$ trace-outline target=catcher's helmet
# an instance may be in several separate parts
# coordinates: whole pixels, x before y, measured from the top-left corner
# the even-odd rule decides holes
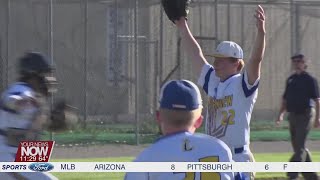
[[[37,74],[50,73],[52,70],[52,68],[47,58],[43,54],[35,52],[29,52],[19,59],[19,70],[20,74]]]

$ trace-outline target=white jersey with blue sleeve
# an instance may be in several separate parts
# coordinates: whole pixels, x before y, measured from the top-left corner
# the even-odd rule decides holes
[[[146,149],[136,158],[135,162],[232,162],[232,155],[230,150],[227,145],[220,140],[210,136],[202,134],[192,134],[188,132],[181,132],[179,133],[173,134],[165,136],[156,141],[155,143]],[[127,173],[124,180],[179,180],[183,179],[204,180],[208,179],[213,180],[220,180],[234,179],[234,174],[231,172],[221,172],[223,173],[212,172],[208,173],[192,172],[184,173],[186,172],[166,172],[168,173],[160,172],[137,172],[133,173]]]
[[[38,95],[28,84],[22,82],[18,82],[13,84],[3,93],[1,97],[0,120],[0,162],[14,162],[16,153],[18,148],[17,146],[20,140],[38,140],[39,132],[34,128],[35,124],[41,126],[36,118],[39,114],[39,112],[43,112],[45,108],[45,100],[41,101],[41,99]],[[0,179],[12,180],[21,179],[32,180],[36,179],[47,180],[56,180],[59,179],[47,172],[35,172],[31,173],[25,172],[18,172],[14,173],[0,173]]]
[[[215,74],[214,68],[210,64],[205,64],[202,68],[201,74],[198,83],[209,96],[208,107],[206,119],[206,133],[212,136],[214,136],[220,139],[224,142],[232,149],[236,147],[242,147],[249,144],[250,140],[250,121],[253,108],[257,98],[259,79],[251,86],[248,82],[248,78],[246,70],[241,74],[236,74],[223,81],[221,81]]]
[[[16,153],[17,147],[18,146],[12,145],[17,143],[20,140],[24,138],[24,134],[29,130],[32,125],[33,120],[39,109],[34,103],[34,101],[36,94],[33,89],[25,83],[19,82],[12,85],[3,93],[1,97],[0,120],[0,152],[5,152]],[[23,104],[17,104],[18,101],[22,102],[24,99]]]

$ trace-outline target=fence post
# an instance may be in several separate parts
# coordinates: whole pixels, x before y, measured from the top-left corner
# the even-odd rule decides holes
[[[53,34],[53,0],[50,0],[49,3],[49,26],[48,30],[49,30],[48,34],[49,38],[48,44],[50,56],[51,64],[53,67],[54,63],[54,50],[53,43],[54,39]],[[54,98],[52,95],[50,98],[50,111],[52,111],[53,106]],[[54,139],[53,134],[54,136],[53,132],[50,132],[50,140],[52,140]]]
[[[295,22],[296,24],[295,17],[295,13],[296,13],[294,4],[294,0],[290,0],[290,27],[291,31],[290,32],[291,36],[290,41],[291,39],[290,43],[291,47],[291,55],[295,53],[296,51],[296,41],[297,43],[296,38],[297,38],[296,35],[296,29]]]
[[[11,31],[10,27],[11,23],[11,0],[8,0],[7,3],[7,43],[6,41],[7,46],[6,57],[4,69],[5,70],[4,85],[3,89],[6,89],[8,87],[9,79],[8,71],[10,55],[10,41],[11,41],[10,37]]]
[[[84,39],[85,52],[84,65],[84,80],[83,84],[84,88],[84,113],[83,116],[84,120],[83,124],[85,129],[87,125],[87,70],[88,52],[88,0],[85,0],[85,29],[84,34],[85,38]]]
[[[140,0],[135,0],[134,17],[134,38],[135,44],[134,48],[135,64],[135,74],[136,78],[135,87],[135,113],[136,129],[135,136],[136,140],[136,144],[138,145],[140,144],[139,137],[139,98],[139,68],[138,43],[138,4],[139,6],[138,1]]]

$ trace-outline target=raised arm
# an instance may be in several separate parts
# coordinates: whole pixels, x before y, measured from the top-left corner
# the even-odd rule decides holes
[[[186,51],[188,56],[192,59],[194,66],[195,72],[196,70],[197,75],[200,75],[201,70],[203,66],[206,62],[206,59],[205,59],[200,46],[193,36],[188,26],[186,19],[183,17],[181,17],[180,20],[175,21],[175,23],[180,33],[180,35],[182,39],[182,44]]]
[[[259,5],[257,9],[256,10],[256,14],[254,15],[256,19],[257,34],[251,56],[247,64],[247,68],[246,70],[248,74],[248,80],[250,85],[254,84],[254,83],[259,77],[260,76],[261,62],[263,58],[265,49],[265,16],[263,8]]]

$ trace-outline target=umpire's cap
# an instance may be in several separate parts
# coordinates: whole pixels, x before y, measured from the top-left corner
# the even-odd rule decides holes
[[[297,53],[291,57],[291,60],[298,59],[305,59],[305,56],[304,55],[300,53]]]
[[[40,53],[36,52],[29,52],[19,59],[19,72],[22,74],[37,74],[48,73],[52,71],[52,68],[47,57],[44,55]]]
[[[164,84],[161,89],[160,94],[160,108],[174,110],[182,110],[189,111],[194,110],[200,108],[202,108],[202,100],[200,92],[198,88],[193,82],[186,80],[173,80]]]

